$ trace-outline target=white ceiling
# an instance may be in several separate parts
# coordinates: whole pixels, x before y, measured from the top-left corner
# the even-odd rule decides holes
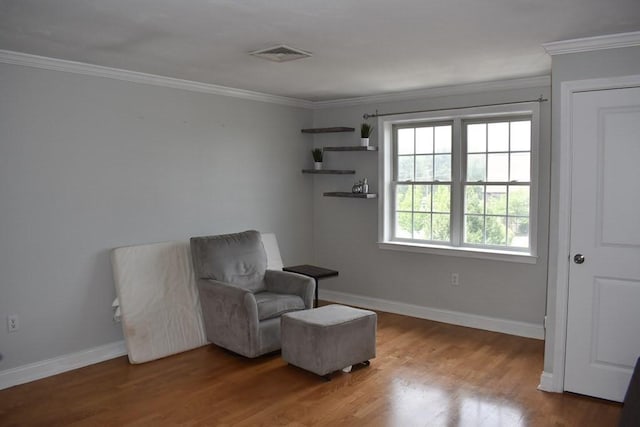
[[[551,61],[540,44],[546,42],[640,30],[640,0],[243,0],[0,0],[0,49],[88,63],[314,101],[373,95],[457,84],[544,75],[549,73]],[[249,56],[248,52],[282,43],[313,53],[314,57],[297,61],[276,63]]]

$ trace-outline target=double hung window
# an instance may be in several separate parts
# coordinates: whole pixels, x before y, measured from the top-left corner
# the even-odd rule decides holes
[[[464,223],[463,244],[485,246],[513,250],[528,249],[530,240],[529,225],[531,185],[531,118],[500,119],[496,121],[474,121],[463,123],[463,145],[466,149],[463,187],[464,201]]]
[[[395,200],[394,221],[394,237],[399,240],[403,239],[422,241],[451,242],[451,236],[452,130],[452,123],[423,123],[417,125],[397,127],[395,131],[395,143],[394,196]]]
[[[537,151],[538,106],[527,104],[529,108],[491,109],[479,109],[422,117],[416,115],[381,118],[383,162],[381,182],[381,244],[392,249],[405,248],[411,249],[452,250],[474,255],[483,253],[522,257],[535,256]]]

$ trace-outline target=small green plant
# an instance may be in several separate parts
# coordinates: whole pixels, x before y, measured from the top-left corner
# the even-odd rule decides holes
[[[373,131],[374,127],[371,125],[367,123],[362,123],[361,126],[361,138],[369,138],[371,135]]]
[[[318,148],[314,148],[316,149],[311,150],[314,161],[315,162],[322,162],[323,160],[323,153],[322,149]]]

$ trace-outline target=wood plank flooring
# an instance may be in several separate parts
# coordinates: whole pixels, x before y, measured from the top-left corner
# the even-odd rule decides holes
[[[477,330],[387,313],[378,313],[377,356],[368,367],[354,369],[350,374],[336,373],[330,382],[287,364],[276,354],[251,360],[238,356],[212,345],[142,365],[130,365],[124,357],[0,391],[0,426],[157,426],[170,425],[193,426],[317,426],[596,426],[601,427],[616,426],[622,408],[619,404],[575,395],[545,393],[537,390],[543,359],[543,341]]]

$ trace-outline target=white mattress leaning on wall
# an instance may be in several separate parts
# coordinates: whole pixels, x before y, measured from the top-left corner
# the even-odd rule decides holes
[[[115,248],[111,254],[112,265],[117,298],[112,305],[116,311],[114,317],[119,317],[121,321],[130,363],[142,363],[185,351],[207,344],[188,240]],[[262,238],[266,253],[269,269],[281,270],[283,265],[276,237],[273,233],[262,233]]]

